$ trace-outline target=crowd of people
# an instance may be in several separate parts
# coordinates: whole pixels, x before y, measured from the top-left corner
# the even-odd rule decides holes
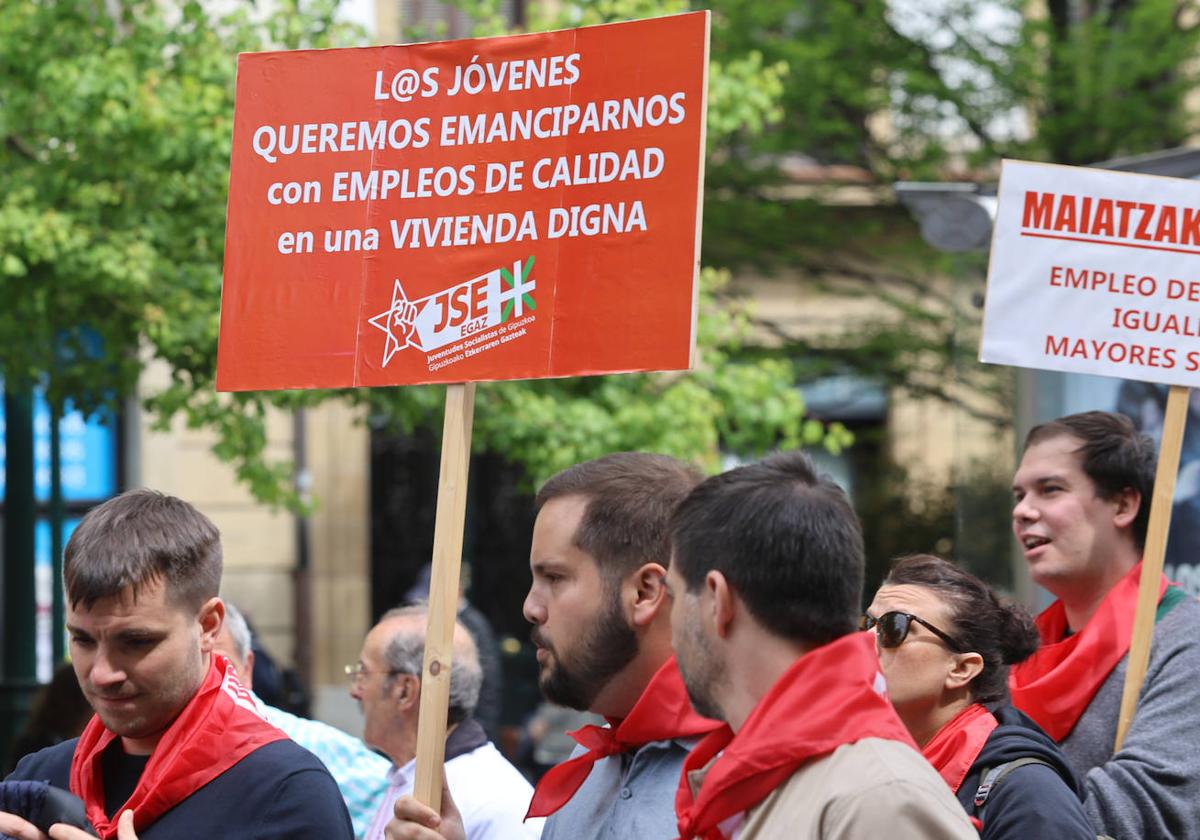
[[[925,554],[899,558],[865,610],[861,527],[845,494],[801,453],[780,453],[708,478],[668,456],[623,452],[573,466],[549,480],[537,494],[525,612],[537,650],[540,689],[549,702],[604,718],[571,732],[576,749],[532,786],[502,757],[476,716],[483,674],[476,642],[462,622],[455,628],[441,809],[433,810],[412,797],[426,615],[422,606],[391,610],[368,632],[351,676],[366,723],[362,740],[269,706],[252,691],[253,654],[244,618],[220,598],[221,546],[214,525],[190,504],[152,491],[132,490],[90,511],[73,534],[63,557],[71,656],[79,686],[95,714],[80,735],[26,756],[0,787],[0,836],[45,840],[36,814],[11,812],[42,782],[78,794],[94,833],[59,823],[49,838],[367,838],[371,840],[601,840],[781,840],[785,838],[1200,838],[1200,729],[1200,641],[1189,630],[1200,618],[1200,603],[1161,579],[1149,667],[1126,738],[1114,747],[1156,464],[1153,446],[1124,416],[1090,411],[1043,424],[1029,432],[1013,482],[1013,530],[1034,581],[1056,598],[1036,619],[947,559]]]

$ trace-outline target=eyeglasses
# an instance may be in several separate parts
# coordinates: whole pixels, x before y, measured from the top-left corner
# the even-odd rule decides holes
[[[396,669],[376,670],[371,670],[360,661],[355,663],[344,666],[344,672],[352,681],[356,682],[372,674],[383,674],[389,676],[407,672]]]
[[[947,644],[950,649],[956,652],[964,652],[963,646],[949,635],[922,618],[910,613],[890,611],[876,617],[864,613],[860,620],[860,630],[875,630],[880,646],[884,648],[896,648],[905,641],[913,621],[918,623],[930,631]]]

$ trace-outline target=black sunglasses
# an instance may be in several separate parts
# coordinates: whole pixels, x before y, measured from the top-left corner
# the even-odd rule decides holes
[[[860,620],[859,627],[861,631],[875,629],[880,646],[884,648],[896,648],[905,641],[913,621],[919,623],[947,644],[950,649],[956,652],[963,652],[963,647],[949,635],[922,618],[910,613],[895,611],[889,611],[876,618],[864,613]]]

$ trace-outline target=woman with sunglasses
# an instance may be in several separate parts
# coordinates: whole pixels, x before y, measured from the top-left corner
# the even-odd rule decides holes
[[[1082,806],[1078,782],[1055,743],[1033,721],[1008,703],[1008,666],[1024,660],[1038,648],[1038,634],[1029,614],[1018,605],[1002,605],[986,584],[949,562],[931,555],[915,555],[898,560],[863,617],[863,629],[873,629],[890,699],[918,746],[951,787],[985,840],[1043,838],[1093,840],[1096,836]]]

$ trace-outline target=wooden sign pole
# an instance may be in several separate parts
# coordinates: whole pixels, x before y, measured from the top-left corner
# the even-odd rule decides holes
[[[1134,717],[1139,694],[1147,671],[1153,630],[1158,604],[1159,583],[1162,573],[1183,435],[1187,417],[1189,388],[1172,384],[1169,393],[1159,451],[1153,496],[1140,576],[1138,598],[1114,750],[1119,751]]]
[[[475,383],[447,385],[438,497],[434,536],[427,625],[420,701],[414,791],[415,799],[440,812],[452,658],[452,643],[457,611],[475,394]]]

